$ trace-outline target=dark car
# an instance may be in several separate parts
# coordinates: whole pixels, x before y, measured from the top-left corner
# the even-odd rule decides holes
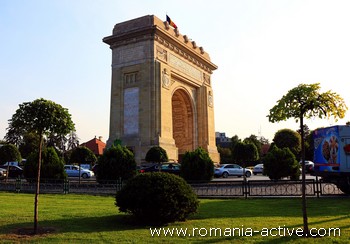
[[[6,178],[7,176],[7,170],[6,170],[2,168],[0,168],[0,180],[2,180]]]
[[[140,173],[153,172],[163,172],[170,173],[178,175],[180,174],[181,165],[178,163],[168,162],[170,163],[161,163],[160,165],[158,164],[152,164],[147,166],[143,166],[139,171]]]
[[[7,166],[2,165],[1,167],[0,165],[0,168],[2,168],[8,171],[8,177],[12,178],[23,177],[23,169],[21,167],[13,165]]]

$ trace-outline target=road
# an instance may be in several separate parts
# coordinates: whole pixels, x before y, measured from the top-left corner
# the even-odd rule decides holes
[[[230,176],[227,178],[215,178],[211,181],[242,181],[244,177]],[[257,175],[252,175],[251,177],[247,178],[248,181],[265,180],[270,180],[269,177],[259,174]],[[306,177],[306,179],[315,179],[316,181],[316,176],[314,176],[307,174]],[[300,178],[301,180],[301,175]]]

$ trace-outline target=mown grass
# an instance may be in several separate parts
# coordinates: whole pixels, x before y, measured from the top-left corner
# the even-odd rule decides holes
[[[236,230],[234,236],[224,236],[226,228],[239,228],[244,231],[251,230],[263,230],[263,228],[276,228],[280,227],[292,229],[302,227],[301,206],[301,198],[248,199],[201,199],[198,213],[194,215],[186,222],[176,222],[163,228],[188,228],[192,234],[192,228],[198,228],[195,236],[180,237],[176,236],[152,236],[149,231],[151,227],[138,224],[134,219],[125,214],[119,213],[114,204],[114,197],[93,196],[85,195],[59,195],[41,194],[39,200],[39,227],[52,227],[55,232],[47,234],[34,236],[17,235],[17,231],[22,228],[31,228],[33,224],[34,194],[28,194],[0,193],[0,243],[118,243],[233,243],[317,243],[348,243],[350,236],[350,198],[312,198],[308,199],[309,228],[341,228],[341,237],[302,238],[295,235],[291,236],[273,236],[264,237],[259,233],[255,233],[251,236],[239,236]],[[209,232],[209,228],[222,228],[222,236],[202,236],[206,231],[200,228],[204,228]]]

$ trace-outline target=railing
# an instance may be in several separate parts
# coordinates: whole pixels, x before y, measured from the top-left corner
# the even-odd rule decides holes
[[[207,183],[190,183],[194,191],[199,197],[249,197],[298,197],[302,195],[302,181],[283,180],[279,181],[262,180],[246,181],[214,181]],[[101,195],[114,195],[122,188],[123,184],[122,180],[114,181],[107,181],[101,184],[94,181],[82,181],[54,180],[42,179],[40,185],[40,193],[45,193],[66,194],[71,193]],[[324,182],[317,179],[306,180],[306,196],[311,197],[345,195],[336,185]],[[35,193],[37,183],[33,180],[18,179],[7,181],[0,181],[0,191]]]

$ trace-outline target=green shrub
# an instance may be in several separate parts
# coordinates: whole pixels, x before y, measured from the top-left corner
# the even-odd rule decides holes
[[[213,162],[209,156],[209,155],[205,150],[201,148],[197,148],[195,151],[191,152],[186,152],[184,156],[183,157],[181,164],[181,176],[187,181],[209,181],[213,178],[214,172],[214,166]]]
[[[99,183],[103,183],[107,181],[115,181],[121,179],[126,180],[135,176],[136,172],[136,164],[133,153],[125,147],[118,145],[114,146],[113,146],[104,151],[103,155],[99,158],[98,163],[96,178]]]
[[[129,180],[125,186],[116,194],[116,206],[119,207],[119,211],[133,214],[138,220],[148,224],[162,224],[186,220],[189,215],[196,212],[199,203],[195,194],[190,186],[181,177],[171,174],[159,172],[149,173],[140,174]]]
[[[166,150],[159,146],[155,146],[151,148],[150,148],[147,153],[145,159],[148,162],[158,162],[156,163],[167,162],[168,160],[168,156]]]
[[[42,179],[63,179],[67,178],[64,168],[64,164],[62,160],[58,156],[56,151],[53,147],[49,147],[42,151],[42,159],[40,177]],[[26,162],[24,166],[24,171],[23,173],[26,178],[31,179],[37,178],[38,164],[38,152],[29,155]]]
[[[264,167],[264,172],[270,179],[274,180],[278,180],[284,177],[289,177],[294,180],[298,179],[300,175],[300,167],[294,155],[289,148],[285,148],[281,149],[275,146],[263,159]]]

